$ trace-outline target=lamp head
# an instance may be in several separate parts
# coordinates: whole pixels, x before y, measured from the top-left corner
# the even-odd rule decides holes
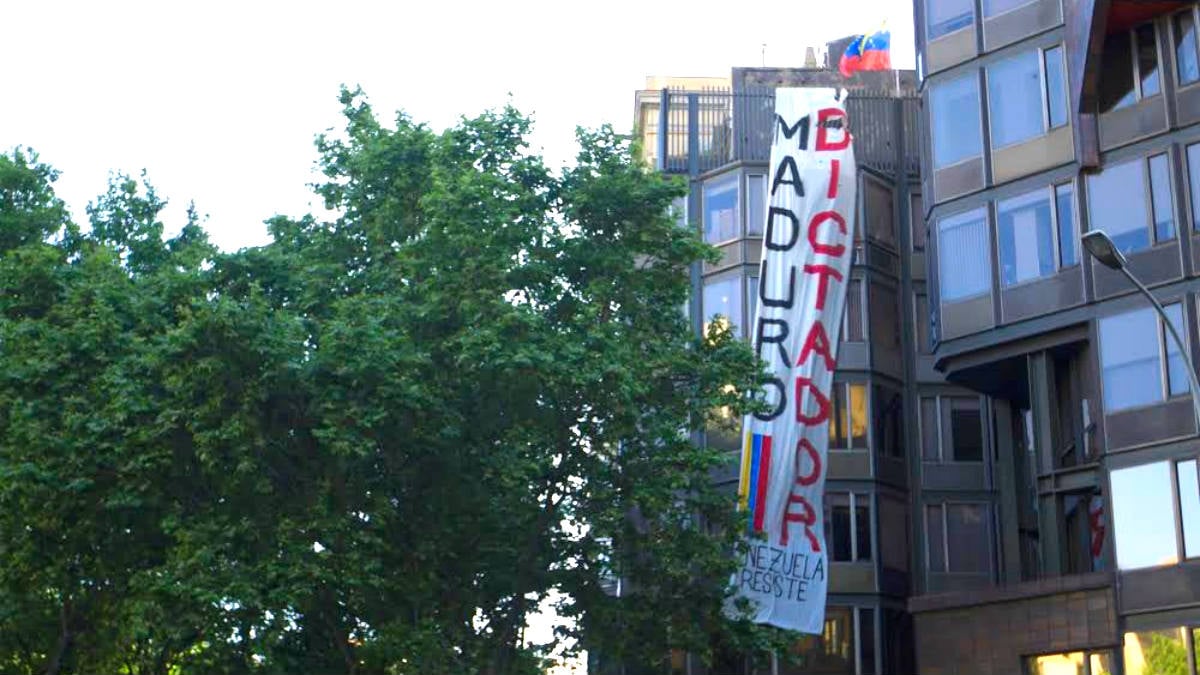
[[[1094,230],[1084,234],[1081,239],[1084,248],[1095,258],[1107,267],[1116,270],[1121,270],[1126,266],[1127,260],[1104,230]]]

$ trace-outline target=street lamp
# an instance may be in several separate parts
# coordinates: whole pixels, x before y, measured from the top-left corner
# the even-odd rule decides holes
[[[1122,272],[1125,276],[1150,302],[1166,326],[1179,349],[1185,363],[1190,383],[1190,391],[1197,424],[1200,425],[1200,384],[1197,380],[1195,368],[1189,355],[1189,350],[1166,313],[1164,308],[1144,284],[1134,277],[1127,267],[1127,260],[1104,230],[1093,230],[1082,235],[1082,243],[1085,250],[1106,267]]]

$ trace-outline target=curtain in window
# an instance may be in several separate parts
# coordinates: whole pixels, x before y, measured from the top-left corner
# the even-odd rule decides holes
[[[941,297],[943,302],[952,302],[987,293],[991,284],[991,265],[987,223],[984,212],[980,210],[942,221],[939,225],[938,249]]]

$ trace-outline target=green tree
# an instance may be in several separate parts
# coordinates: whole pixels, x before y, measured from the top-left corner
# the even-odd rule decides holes
[[[673,650],[764,650],[784,636],[724,618],[722,611],[738,533],[731,495],[717,492],[709,477],[730,458],[694,444],[689,433],[723,405],[742,412],[760,369],[748,348],[722,328],[697,340],[683,314],[690,265],[714,252],[673,221],[668,208],[684,186],[641,168],[627,140],[608,129],[581,133],[576,166],[555,174],[525,144],[531,122],[510,108],[489,112],[438,134],[400,114],[391,128],[380,123],[360,92],[342,92],[345,130],[318,138],[324,182],[315,188],[337,218],[273,218],[270,245],[221,255],[208,244],[193,210],[179,236],[164,241],[163,202],[144,177],[114,176],[106,193],[88,207],[88,232],[75,230],[51,188],[54,172],[20,151],[0,161],[0,222],[16,224],[0,250],[0,552],[0,662],[14,672],[235,673],[521,673],[538,671],[545,651],[523,639],[527,618],[553,592],[575,624],[561,630],[610,657],[662,671]],[[632,590],[619,599],[609,589],[617,576]]]

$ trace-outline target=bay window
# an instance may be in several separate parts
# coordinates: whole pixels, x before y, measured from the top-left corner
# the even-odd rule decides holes
[[[1145,307],[1139,309],[1103,318],[1099,322],[1100,358],[1105,413],[1110,413],[1126,409],[1160,403],[1171,397],[1187,394],[1189,385],[1183,357],[1153,308]],[[1184,335],[1184,325],[1181,304],[1166,305],[1166,311],[1177,331]]]

